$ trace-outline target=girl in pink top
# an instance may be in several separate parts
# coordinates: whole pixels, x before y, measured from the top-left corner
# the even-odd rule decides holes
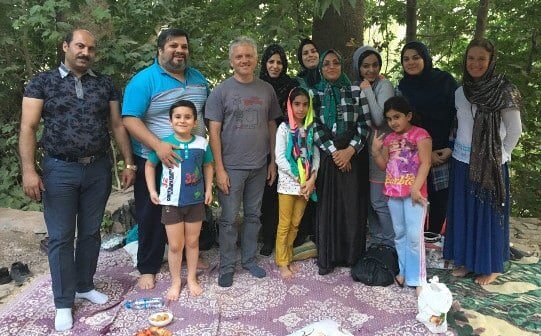
[[[385,137],[385,135],[376,133],[372,146],[372,155],[379,168],[386,171],[384,194],[389,197],[388,204],[395,233],[395,247],[397,251],[400,271],[396,278],[396,282],[400,287],[406,284],[417,288],[417,294],[426,277],[425,255],[423,229],[427,207],[427,194],[426,179],[430,168],[432,145],[431,139],[427,131],[411,124],[413,115],[411,107],[404,97],[398,96],[387,100],[384,105],[384,114],[388,124],[393,132]]]

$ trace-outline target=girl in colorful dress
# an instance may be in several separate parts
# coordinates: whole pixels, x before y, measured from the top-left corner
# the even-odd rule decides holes
[[[463,86],[457,89],[455,96],[457,111],[458,127],[452,159],[450,194],[448,214],[448,223],[444,248],[444,258],[452,260],[458,268],[453,271],[453,275],[461,277],[470,272],[477,274],[475,282],[481,285],[491,284],[504,270],[504,262],[509,259],[509,173],[507,164],[522,132],[519,105],[520,93],[504,76],[494,73],[496,56],[493,44],[485,39],[472,40],[467,48],[464,60]]]
[[[298,87],[291,91],[287,104],[288,120],[281,123],[277,131],[275,152],[278,171],[279,220],[276,238],[276,250],[275,259],[282,278],[291,278],[298,268],[291,266],[293,255],[293,244],[297,235],[299,224],[303,215],[308,199],[317,200],[314,190],[319,162],[319,152],[313,141],[313,122],[314,118],[310,95],[305,89]]]
[[[386,170],[386,176],[384,188],[384,194],[389,197],[388,204],[395,234],[395,245],[398,257],[400,271],[396,278],[396,282],[400,287],[405,285],[417,287],[417,294],[422,284],[426,279],[426,271],[423,226],[425,220],[427,208],[427,185],[426,180],[431,164],[432,140],[427,131],[412,124],[413,111],[404,97],[398,96],[387,100],[384,105],[384,114],[388,124],[393,132],[386,136],[376,133],[372,145],[372,155],[376,163],[381,170]]]

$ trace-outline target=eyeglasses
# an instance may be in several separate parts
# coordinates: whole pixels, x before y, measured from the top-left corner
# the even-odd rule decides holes
[[[332,66],[333,67],[339,67],[341,66],[340,62],[335,60],[336,61],[327,61],[323,62],[323,67],[327,68]]]

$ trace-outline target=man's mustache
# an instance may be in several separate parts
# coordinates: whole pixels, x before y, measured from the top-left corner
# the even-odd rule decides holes
[[[86,56],[78,56],[77,59],[82,59],[83,60],[90,61],[90,58]]]

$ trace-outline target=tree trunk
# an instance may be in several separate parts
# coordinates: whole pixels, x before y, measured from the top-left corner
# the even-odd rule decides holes
[[[526,73],[528,76],[531,74],[533,67],[535,56],[538,52],[537,35],[538,35],[536,30],[534,30],[531,35],[531,45],[530,52],[528,56],[528,61],[526,67]]]
[[[352,62],[352,56],[357,47],[363,44],[363,39],[364,4],[362,0],[357,0],[354,8],[351,7],[350,2],[346,0],[341,0],[341,10],[339,15],[331,5],[322,18],[314,17],[313,26],[312,25],[313,40],[317,45],[320,53],[331,48],[335,49],[342,55],[344,66],[343,71],[351,78],[355,78],[353,72],[351,64]]]
[[[483,38],[485,34],[487,21],[488,12],[489,4],[489,0],[480,0],[478,9],[477,13],[476,26],[474,37],[476,39]]]
[[[407,0],[406,7],[406,42],[412,41],[416,39],[417,29],[417,0]]]

